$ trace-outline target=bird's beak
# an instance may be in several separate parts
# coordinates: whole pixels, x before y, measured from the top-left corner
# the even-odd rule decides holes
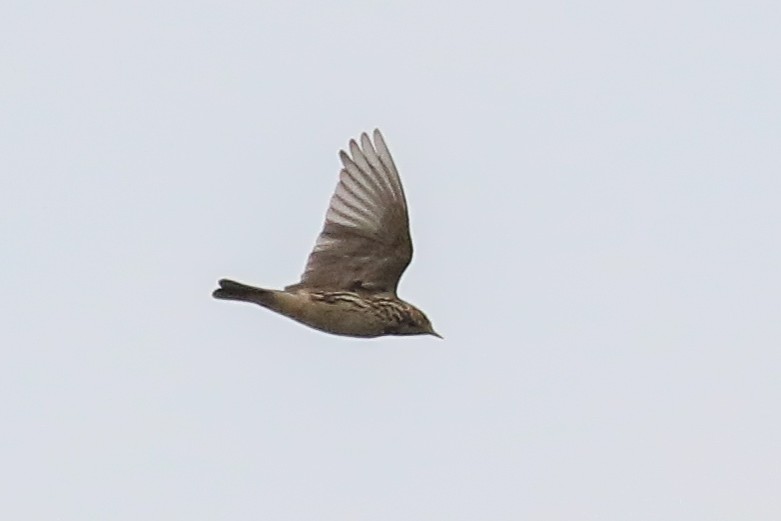
[[[432,329],[429,334],[438,338],[443,339],[445,338]]]

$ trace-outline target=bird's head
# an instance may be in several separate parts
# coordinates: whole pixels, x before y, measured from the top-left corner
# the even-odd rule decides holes
[[[443,339],[443,337],[435,331],[428,317],[420,310],[410,305],[405,315],[404,319],[393,333],[399,335],[431,335]]]

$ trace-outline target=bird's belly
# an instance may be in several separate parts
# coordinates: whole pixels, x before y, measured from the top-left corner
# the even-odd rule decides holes
[[[362,337],[373,337],[380,336],[386,333],[388,324],[378,315],[365,307],[357,306],[348,299],[342,300],[336,298],[332,301],[316,300],[304,293],[292,294],[278,293],[279,312],[297,321],[315,329],[334,334],[347,336]]]

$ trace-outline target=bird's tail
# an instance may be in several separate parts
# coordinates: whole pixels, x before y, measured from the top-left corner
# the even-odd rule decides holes
[[[273,294],[272,291],[247,285],[227,279],[221,279],[218,283],[220,287],[213,292],[212,296],[217,299],[232,300],[255,303],[264,306],[268,303]]]

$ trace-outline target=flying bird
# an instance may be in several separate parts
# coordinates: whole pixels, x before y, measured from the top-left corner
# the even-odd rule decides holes
[[[398,172],[382,134],[375,128],[372,141],[366,133],[361,134],[360,144],[354,139],[349,142],[349,153],[341,149],[339,155],[343,166],[336,189],[326,214],[324,226],[311,253],[300,281],[281,290],[264,289],[225,279],[219,281],[219,288],[213,292],[213,298],[254,303],[321,331],[350,337],[376,337],[386,335],[432,335],[442,338],[434,329],[424,313],[397,296],[397,286],[413,255],[406,199]]]

